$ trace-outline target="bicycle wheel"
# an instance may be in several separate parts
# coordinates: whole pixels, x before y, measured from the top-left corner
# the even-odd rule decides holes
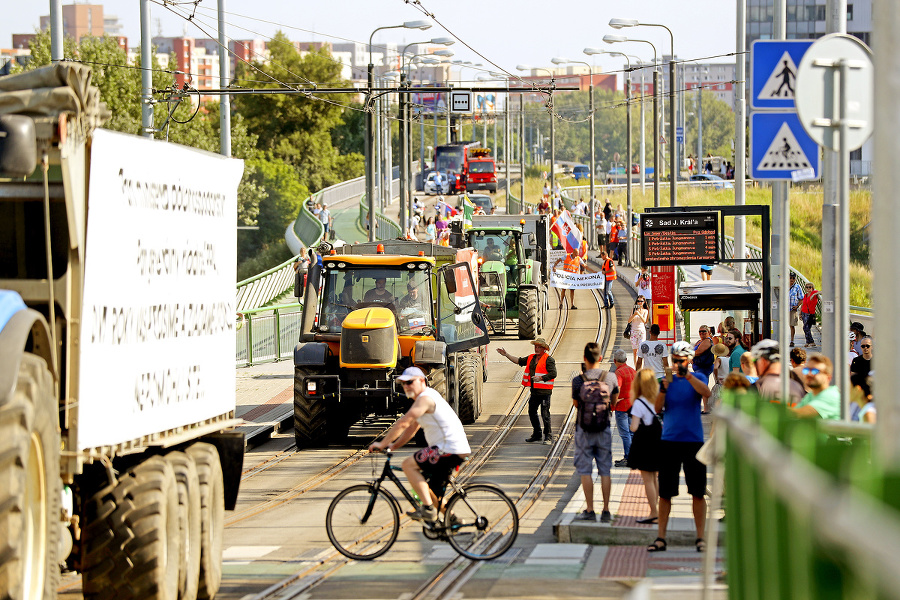
[[[329,539],[336,549],[343,555],[356,560],[370,560],[382,555],[389,550],[398,537],[400,521],[395,498],[382,488],[375,495],[373,485],[359,484],[348,488],[340,492],[330,504],[326,517],[326,529]]]
[[[489,560],[501,556],[512,546],[517,536],[519,523],[518,515],[513,501],[498,487],[487,484],[475,484],[466,486],[458,493],[453,495],[448,503],[445,518],[445,530],[449,543],[459,554],[474,560]]]

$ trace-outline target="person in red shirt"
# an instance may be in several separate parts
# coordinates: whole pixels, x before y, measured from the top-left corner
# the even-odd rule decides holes
[[[609,257],[614,260],[617,258],[618,243],[619,237],[619,229],[618,224],[614,222],[611,227],[609,239],[608,250]]]
[[[624,457],[613,464],[617,467],[628,467],[628,457],[631,446],[632,434],[630,426],[630,410],[632,405],[631,392],[632,384],[636,373],[634,369],[626,364],[628,354],[623,350],[619,349],[614,352],[615,373],[620,391],[617,402],[613,407],[618,432],[622,440],[624,452]]]
[[[800,307],[803,329],[806,339],[805,347],[815,347],[815,342],[812,335],[811,330],[816,320],[816,311],[819,300],[820,292],[816,290],[811,282],[805,283],[805,293]]]

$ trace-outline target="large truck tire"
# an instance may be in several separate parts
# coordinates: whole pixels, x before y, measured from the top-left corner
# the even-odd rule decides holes
[[[326,445],[329,439],[327,402],[321,397],[313,398],[307,398],[302,392],[303,381],[310,372],[299,367],[295,367],[294,384],[294,428],[296,444],[298,448],[320,447]]]
[[[186,452],[193,460],[196,467],[200,486],[201,523],[199,584],[197,596],[198,600],[210,600],[214,598],[220,587],[222,576],[222,564],[224,529],[224,486],[223,475],[218,452],[213,445],[200,442],[190,446]]]
[[[0,600],[29,600],[35,598],[55,598],[59,575],[58,547],[62,526],[60,521],[61,482],[59,474],[59,455],[60,445],[57,420],[58,408],[52,376],[44,360],[26,352],[20,362],[17,382],[12,395],[0,399]]]
[[[165,456],[172,466],[175,474],[179,504],[179,542],[180,546],[179,561],[178,592],[178,600],[196,600],[198,591],[201,553],[201,505],[199,476],[193,460],[185,452],[171,452]]]
[[[538,334],[539,310],[537,289],[533,288],[528,288],[519,290],[518,339],[534,339]]]
[[[480,358],[477,354],[465,352],[457,355],[458,398],[459,416],[463,424],[471,424],[476,421],[478,404],[477,381],[481,375],[478,366]]]
[[[178,493],[174,470],[169,462],[160,456],[152,456],[129,471],[114,484],[100,490],[86,501],[82,573],[84,599],[91,600],[178,600],[179,549]]]

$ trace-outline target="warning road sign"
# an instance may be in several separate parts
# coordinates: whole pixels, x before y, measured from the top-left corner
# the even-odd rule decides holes
[[[812,44],[812,40],[756,40],[751,45],[751,75],[752,82],[751,105],[752,109],[791,109],[795,107],[796,80],[799,64],[805,52]]]
[[[751,114],[751,176],[756,179],[777,180],[791,180],[794,172],[803,170],[804,179],[808,178],[809,169],[814,170],[814,179],[819,177],[819,149],[815,141],[806,133],[795,112],[765,112]]]

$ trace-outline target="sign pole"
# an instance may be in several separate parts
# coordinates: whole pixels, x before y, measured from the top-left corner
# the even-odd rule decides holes
[[[839,205],[837,225],[837,287],[835,320],[840,328],[850,322],[849,307],[849,264],[850,242],[849,228],[850,224],[849,157],[850,149],[848,141],[849,127],[848,102],[849,102],[848,77],[850,68],[847,60],[840,60],[839,65],[839,81],[840,110],[839,117],[839,192],[838,201]],[[850,379],[848,358],[849,354],[849,337],[836,332],[837,344],[837,360],[833,362],[837,371],[837,385],[841,395],[841,419],[846,420],[847,403],[850,397]]]

